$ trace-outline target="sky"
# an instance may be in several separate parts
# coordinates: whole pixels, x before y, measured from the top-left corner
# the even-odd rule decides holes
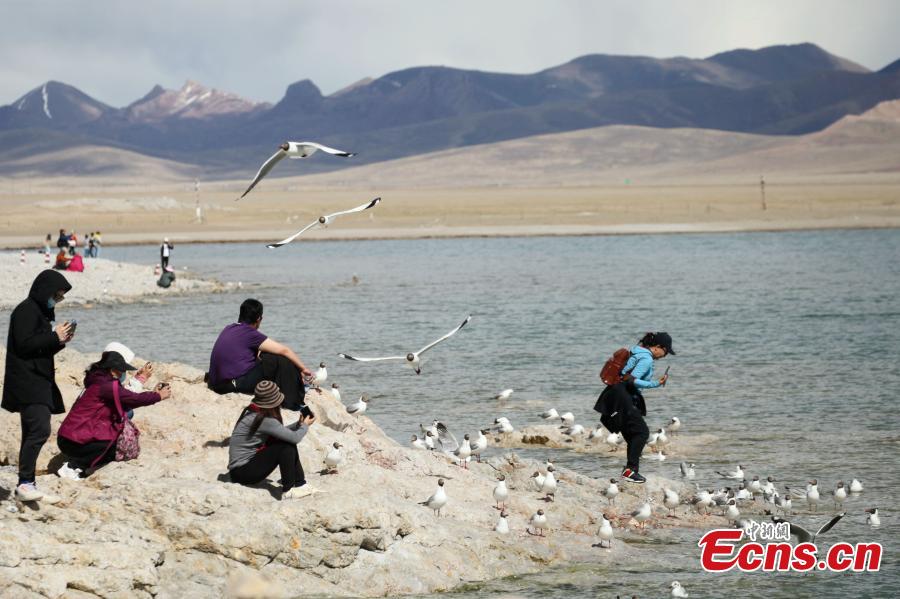
[[[188,79],[258,101],[278,102],[289,83],[309,78],[327,95],[361,79],[413,66],[434,65],[514,73],[530,73],[591,53],[700,58],[730,49],[810,42],[876,71],[900,57],[900,0],[617,0],[455,0],[447,3],[428,0],[147,0],[139,2],[114,0],[0,0],[0,105],[7,104],[50,79],[65,82],[112,106],[125,106],[147,93],[155,84],[178,89]]]

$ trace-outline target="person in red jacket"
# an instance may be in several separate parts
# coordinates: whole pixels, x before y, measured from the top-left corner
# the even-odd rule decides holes
[[[171,396],[170,388],[164,383],[159,384],[154,392],[133,393],[122,384],[127,370],[135,370],[116,350],[102,353],[100,360],[89,367],[84,380],[84,390],[69,411],[58,432],[58,448],[70,459],[59,474],[68,478],[79,478],[87,475],[89,470],[94,470],[114,460],[116,451],[116,441],[123,427],[124,411],[154,404]],[[116,406],[114,394],[117,388],[121,409]]]

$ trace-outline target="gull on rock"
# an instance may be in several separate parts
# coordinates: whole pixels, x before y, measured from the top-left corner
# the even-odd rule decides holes
[[[504,474],[498,477],[498,482],[493,491],[493,496],[498,508],[502,510],[505,506],[505,503],[509,496]]]
[[[408,353],[404,356],[394,356],[371,358],[354,357],[343,353],[338,354],[338,356],[352,361],[366,362],[389,361],[405,361],[417,374],[421,374],[421,355],[454,335],[470,321],[471,316],[467,316],[462,323],[445,335],[425,346],[416,352],[412,352]]]
[[[676,509],[680,503],[680,498],[677,492],[667,488],[663,488],[663,503],[665,507],[669,509],[670,512],[669,517],[675,517]]]
[[[325,465],[328,472],[337,472],[337,467],[344,460],[340,450],[342,446],[339,442],[334,442],[331,449],[327,453],[324,460]]]
[[[247,189],[238,199],[245,197],[257,184],[261,180],[284,158],[299,159],[305,158],[320,150],[325,153],[346,158],[354,156],[355,153],[339,150],[314,142],[305,141],[297,142],[289,141],[280,145],[278,151],[269,158],[261,167]]]
[[[534,482],[537,492],[542,490],[545,478],[539,471],[535,471],[531,477]]]
[[[555,470],[551,465],[547,469],[547,473],[544,477],[541,487],[541,492],[545,494],[545,498],[550,501],[555,500],[555,495],[558,485],[555,477],[553,473]]]
[[[847,498],[848,494],[843,481],[839,481],[836,488],[832,493],[836,509],[841,509],[843,503]]]
[[[726,472],[717,471],[715,472],[724,478],[739,480],[744,480],[745,476],[742,466],[738,465],[734,471]]]
[[[514,428],[507,417],[500,417],[496,419],[495,418],[494,423],[495,427],[499,432],[504,433],[510,433],[514,431]]]
[[[359,415],[364,413],[370,400],[368,394],[364,393],[360,396],[358,401],[354,403],[347,406],[346,411],[350,414]]]
[[[601,524],[598,533],[600,540],[600,546],[603,547],[604,540],[606,542],[608,547],[611,548],[611,542],[614,536],[613,529],[610,521],[605,514],[601,514]]]
[[[543,510],[539,509],[531,518],[529,522],[531,527],[536,532],[530,533],[532,534],[544,537],[543,532],[547,525],[547,518]]]
[[[467,464],[472,452],[470,442],[470,436],[465,433],[462,443],[453,453],[460,463],[460,466],[467,469]]]
[[[417,435],[413,434],[411,441],[411,446],[415,449],[420,449],[424,450],[428,448],[427,447],[424,440],[419,439]]]
[[[267,245],[267,249],[276,249],[290,243],[308,230],[315,228],[327,228],[336,217],[344,215],[363,211],[374,207],[381,202],[381,198],[378,197],[365,204],[346,210],[341,211],[326,215],[321,215],[314,221],[285,239]]]
[[[540,414],[541,418],[547,420],[551,420],[559,418],[559,414],[555,408],[552,408]]]
[[[726,518],[733,522],[737,522],[740,516],[740,512],[736,504],[736,500],[733,498],[728,500],[726,509],[724,514]]]
[[[341,396],[339,388],[339,386],[336,382],[332,384],[331,392],[334,398],[339,402],[341,402]]]
[[[574,416],[571,412],[567,412],[560,415],[559,417],[563,425],[567,426],[571,426],[574,422]]]
[[[616,497],[620,492],[616,479],[610,478],[610,484],[601,493],[607,498],[610,505],[613,505]]]
[[[481,452],[488,447],[488,440],[485,434],[489,432],[489,429],[483,429],[478,431],[476,439],[471,444],[471,454],[477,458],[478,462],[481,462]]]
[[[443,487],[445,483],[443,479],[438,479],[438,487],[434,494],[429,497],[426,501],[420,503],[420,505],[424,505],[433,510],[437,516],[440,516],[440,511],[448,503],[448,498]]]
[[[652,518],[652,499],[648,499],[630,514],[631,518],[640,524],[642,529],[645,528],[645,523]]]
[[[504,509],[500,514],[498,521],[494,529],[496,533],[504,534],[509,534],[508,514]]]
[[[318,391],[321,386],[327,380],[328,376],[326,365],[324,362],[320,362],[318,369],[314,373],[312,381],[315,387]]]

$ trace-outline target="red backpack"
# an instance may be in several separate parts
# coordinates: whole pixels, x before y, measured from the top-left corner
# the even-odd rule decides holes
[[[606,361],[601,370],[599,376],[604,383],[609,386],[620,383],[630,378],[630,375],[621,373],[623,370],[628,360],[631,356],[631,351],[626,348],[620,348]]]

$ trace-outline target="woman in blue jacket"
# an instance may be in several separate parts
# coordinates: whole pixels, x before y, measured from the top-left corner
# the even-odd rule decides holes
[[[660,387],[666,383],[667,374],[657,380],[653,380],[653,362],[670,354],[674,355],[671,336],[665,332],[648,333],[630,350],[631,354],[621,372],[622,382],[606,387],[600,399],[608,404],[612,413],[618,412],[620,416],[621,432],[627,444],[627,462],[621,476],[628,481],[641,484],[647,480],[639,473],[640,456],[649,437],[649,430],[643,417],[646,416],[646,406],[641,390]]]

